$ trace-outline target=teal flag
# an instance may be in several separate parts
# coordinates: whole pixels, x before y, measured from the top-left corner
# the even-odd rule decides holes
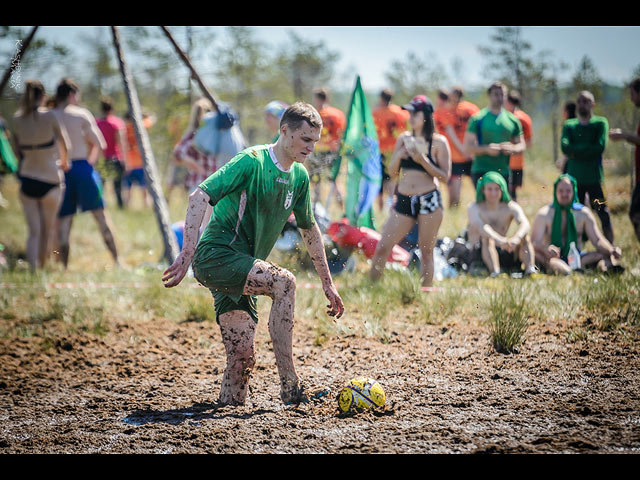
[[[18,161],[15,156],[14,153],[3,126],[0,124],[0,174],[15,173],[18,169]]]
[[[345,202],[345,214],[351,225],[358,227],[362,226],[375,229],[373,214],[373,204],[380,191],[382,180],[382,169],[377,135],[373,117],[360,82],[360,78],[358,75],[352,98],[341,150],[341,157],[347,161],[346,197]]]

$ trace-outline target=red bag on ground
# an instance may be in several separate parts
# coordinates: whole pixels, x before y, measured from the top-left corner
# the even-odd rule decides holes
[[[341,246],[349,246],[359,248],[367,258],[372,258],[375,252],[378,243],[381,237],[381,234],[372,229],[365,227],[356,227],[349,225],[347,219],[343,218],[340,222],[332,222],[327,230],[327,232],[335,243]],[[406,250],[396,244],[386,261],[399,263],[405,266],[409,266],[410,254]]]

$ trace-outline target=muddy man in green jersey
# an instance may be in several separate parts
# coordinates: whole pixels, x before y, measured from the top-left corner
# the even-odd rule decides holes
[[[269,328],[281,384],[280,397],[285,404],[300,403],[315,395],[300,382],[295,370],[292,351],[296,281],[292,273],[266,260],[291,213],[295,215],[296,222],[329,301],[328,314],[339,319],[344,312],[344,306],[331,277],[320,230],[314,218],[309,189],[309,176],[302,163],[313,150],[322,130],[322,121],[317,111],[310,105],[298,102],[287,109],[280,120],[280,135],[274,144],[249,147],[241,152],[207,179],[190,195],[185,222],[183,248],[176,260],[163,274],[164,287],[175,287],[183,279],[191,264],[195,278],[214,295],[216,313],[227,355],[227,364],[222,383],[219,402],[223,404],[244,405],[246,398],[250,374],[255,363],[254,339],[258,318],[256,303],[256,295],[268,295],[273,301],[269,319]],[[198,231],[208,203],[214,207],[211,219],[198,242]]]

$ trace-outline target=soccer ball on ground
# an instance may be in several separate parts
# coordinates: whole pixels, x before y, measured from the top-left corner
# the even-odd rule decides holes
[[[356,410],[360,411],[372,408],[380,408],[384,407],[386,399],[385,393],[382,387],[376,380],[366,377],[358,377],[351,380],[340,392],[338,396],[338,405],[341,411],[345,413]]]

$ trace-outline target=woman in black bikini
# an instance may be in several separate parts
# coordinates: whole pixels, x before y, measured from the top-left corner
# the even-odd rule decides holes
[[[405,132],[399,136],[388,168],[389,174],[392,178],[400,176],[397,188],[395,204],[385,225],[373,259],[370,274],[371,280],[378,280],[383,273],[386,261],[394,245],[401,241],[417,222],[419,230],[419,246],[421,253],[421,280],[423,286],[432,286],[434,271],[433,251],[439,228],[442,222],[444,212],[441,194],[439,188],[440,181],[446,184],[450,176],[451,170],[450,148],[445,137],[434,132],[433,113],[434,109],[430,100],[424,95],[418,95],[402,108],[411,112],[410,123],[412,132]]]
[[[32,270],[43,267],[51,251],[57,216],[64,192],[64,171],[69,168],[67,153],[70,143],[65,130],[58,121],[54,113],[43,106],[46,99],[45,90],[39,81],[27,81],[21,107],[13,118],[15,148],[20,160],[18,175],[21,183],[20,196],[29,230],[26,251],[26,256]]]

